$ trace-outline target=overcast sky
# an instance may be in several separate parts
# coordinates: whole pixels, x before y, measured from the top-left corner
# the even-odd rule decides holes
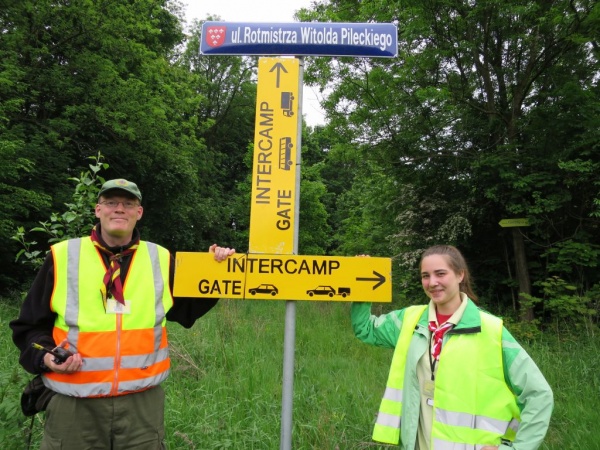
[[[183,2],[187,4],[187,21],[191,23],[192,19],[204,20],[208,15],[219,16],[222,21],[233,22],[294,22],[293,16],[298,9],[311,7],[311,0],[262,0],[256,3],[245,0],[217,0],[213,1],[199,0],[188,0]],[[302,112],[308,125],[312,126],[324,123],[324,116],[318,102],[319,95],[318,90],[304,85],[303,94]]]
[[[247,0],[216,0],[211,2],[204,0],[187,0],[187,14],[188,20],[195,19],[203,20],[208,15],[213,15],[220,16],[221,20],[232,22],[290,22],[294,21],[293,16],[296,10],[304,7],[309,8],[311,0],[262,0],[259,2],[250,2]]]

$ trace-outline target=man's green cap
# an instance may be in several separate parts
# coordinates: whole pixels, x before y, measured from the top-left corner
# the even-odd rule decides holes
[[[142,196],[138,186],[134,183],[124,179],[114,179],[105,182],[102,186],[99,192],[98,197],[104,195],[107,191],[116,190],[121,190],[126,192],[134,196],[141,202],[142,200]]]

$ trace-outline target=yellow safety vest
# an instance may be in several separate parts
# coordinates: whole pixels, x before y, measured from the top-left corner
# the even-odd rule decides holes
[[[460,329],[452,331],[443,345],[435,381],[434,405],[431,444],[433,450],[470,450],[482,445],[499,445],[502,439],[514,440],[520,419],[519,409],[515,397],[506,384],[504,377],[502,353],[502,320],[481,311],[481,332],[461,334]],[[403,324],[393,358],[387,385],[373,434],[373,440],[395,444],[400,443],[403,386],[407,370],[414,375],[414,367],[406,367],[407,356],[414,329],[427,306],[416,306],[405,309]]]
[[[125,314],[106,313],[102,299],[100,288],[106,269],[101,256],[89,237],[64,241],[51,247],[54,261],[55,283],[51,301],[51,310],[57,314],[53,331],[54,340],[58,343],[67,338],[71,350],[82,355],[83,365],[81,370],[72,374],[44,373],[44,382],[50,389],[63,394],[78,397],[97,397],[122,395],[154,387],[167,378],[170,368],[166,328],[166,312],[174,305],[169,286],[169,272],[170,256],[168,250],[149,242],[141,241],[132,258],[123,288],[124,297],[130,306],[130,312]]]

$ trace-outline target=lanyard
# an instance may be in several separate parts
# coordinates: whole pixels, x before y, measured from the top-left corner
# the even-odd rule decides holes
[[[435,377],[434,375],[435,369],[438,360],[439,359],[433,358],[432,352],[433,346],[433,338],[435,334],[435,331],[430,330],[429,345],[428,353],[431,372],[431,380],[434,381]],[[438,358],[441,353],[441,349],[444,336],[447,332],[451,331],[454,326],[454,324],[448,322],[445,324],[450,325],[444,331],[441,337],[439,344],[439,349]]]

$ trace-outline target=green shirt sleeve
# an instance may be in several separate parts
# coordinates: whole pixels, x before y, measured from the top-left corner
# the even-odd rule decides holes
[[[351,308],[351,320],[354,333],[356,337],[365,343],[386,348],[395,348],[401,330],[404,313],[404,310],[397,310],[383,315],[377,316],[371,314],[371,303],[353,302]]]
[[[508,385],[517,398],[517,402],[521,412],[521,421],[512,450],[536,450],[541,446],[548,429],[554,404],[552,389],[533,360],[508,331],[504,328],[502,339],[505,378]]]

